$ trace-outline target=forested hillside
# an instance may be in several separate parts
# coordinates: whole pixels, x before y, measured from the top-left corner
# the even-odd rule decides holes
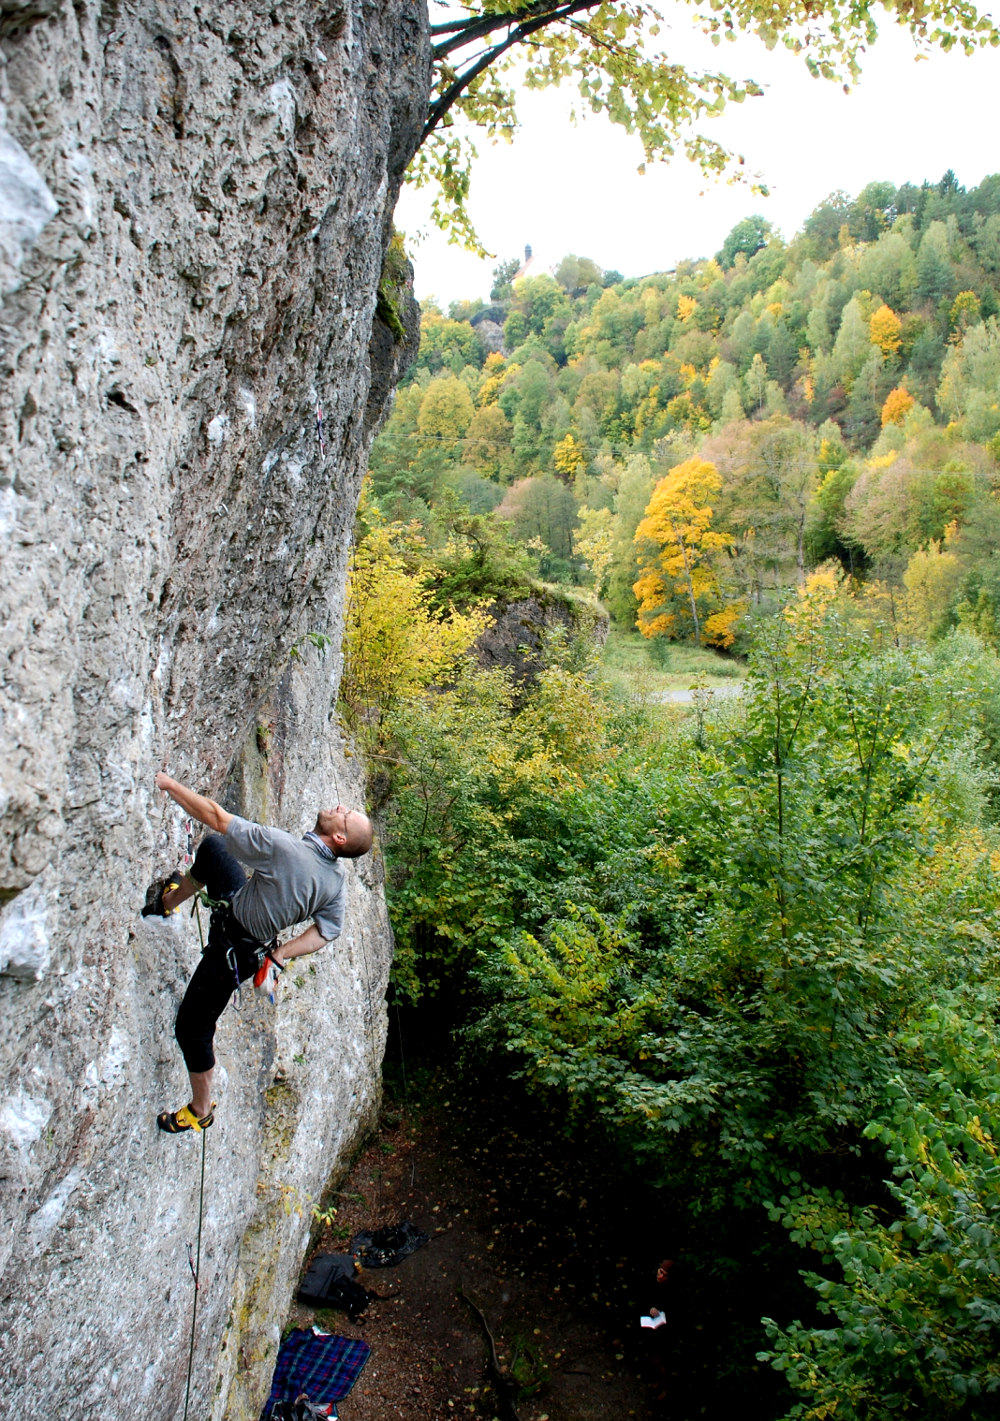
[[[464,1045],[469,1098],[505,1079],[524,1092],[526,1117],[556,1131],[645,1198],[650,1258],[670,1255],[706,1302],[698,1323],[678,1316],[666,1345],[694,1400],[669,1415],[863,1420],[995,1416],[1000,1385],[998,980],[1000,976],[999,662],[1000,177],[965,193],[950,174],[934,187],[869,186],[857,199],[831,197],[787,246],[757,218],[738,224],[714,258],[628,282],[569,256],[553,276],[500,268],[492,301],[425,313],[421,355],[374,455],[352,572],[343,707],[375,773],[395,935],[396,1001],[434,1004]],[[674,714],[604,680],[586,638],[555,629],[527,682],[482,665],[473,650],[496,604],[522,595],[541,578],[597,589],[622,627],[642,626],[654,647],[692,640],[746,654],[742,692]],[[728,1304],[749,1297],[751,1323],[733,1323]],[[765,1361],[792,1384],[782,1400]]]
[[[787,244],[758,216],[737,223],[713,258],[683,262],[675,270],[628,281],[582,257],[566,256],[552,275],[509,262],[498,267],[491,299],[425,309],[421,352],[371,459],[375,495],[388,517],[434,525],[431,511],[455,507],[508,519],[513,536],[531,546],[542,577],[593,584],[619,622],[656,634],[740,649],[756,616],[773,611],[810,568],[828,559],[901,590],[900,613],[916,635],[933,635],[959,622],[995,640],[1000,594],[995,483],[1000,453],[1000,175],[966,192],[950,171],[936,184],[871,183],[856,199],[833,193]],[[643,523],[654,487],[681,466],[661,491],[657,515]]]

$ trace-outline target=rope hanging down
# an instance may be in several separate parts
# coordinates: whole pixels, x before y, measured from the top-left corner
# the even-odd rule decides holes
[[[373,1083],[381,1077],[375,1038],[374,1002],[371,979],[363,930],[359,930],[359,937],[366,989],[367,1011],[363,1017],[363,1031],[369,1054]],[[375,1177],[376,1192],[374,1199],[369,1207],[369,1215],[373,1220],[380,1213],[382,1204],[382,1179],[380,1170]],[[340,793],[338,778],[334,771],[333,776],[335,794],[339,803]],[[374,821],[381,837],[381,825],[376,814]],[[352,555],[355,547],[354,536],[352,531],[350,544]]]
[[[193,1259],[192,1255],[192,1244],[188,1243],[188,1261],[193,1281],[192,1309],[189,1352],[183,1421],[187,1421],[189,1408],[196,1332],[196,1324],[198,1300],[200,1289],[200,1266],[204,1195],[207,1131],[201,1131],[202,1143],[199,1200],[197,1235]]]

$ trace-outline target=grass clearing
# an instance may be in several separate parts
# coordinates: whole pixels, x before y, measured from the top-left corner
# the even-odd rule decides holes
[[[702,647],[677,643],[660,643],[654,660],[651,642],[636,631],[626,632],[612,626],[600,658],[600,668],[606,679],[629,694],[647,698],[660,692],[689,689],[696,684],[712,687],[733,685],[745,676],[746,668],[742,662]]]

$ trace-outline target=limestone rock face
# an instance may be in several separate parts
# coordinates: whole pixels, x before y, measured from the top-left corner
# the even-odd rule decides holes
[[[196,1238],[201,1141],[157,1135],[153,1116],[186,1100],[186,1080],[172,1036],[173,1014],[200,948],[194,919],[138,920],[147,882],[178,865],[190,845],[182,814],[152,787],[158,767],[239,811],[301,832],[322,803],[359,802],[363,791],[334,718],[346,559],[359,484],[388,389],[412,352],[416,309],[399,309],[405,342],[375,315],[399,179],[419,138],[430,72],[423,0],[334,0],[330,5],[74,0],[0,0],[0,732],[0,1046],[6,1086],[0,1106],[0,1364],[8,1406],[29,1416],[174,1418],[184,1407],[192,1291],[186,1244]],[[344,938],[286,973],[278,1007],[248,1000],[224,1017],[218,1038],[217,1122],[207,1136],[202,1262],[190,1416],[257,1416],[315,1202],[373,1114],[385,1029],[383,995],[391,950],[377,858],[353,864]]]

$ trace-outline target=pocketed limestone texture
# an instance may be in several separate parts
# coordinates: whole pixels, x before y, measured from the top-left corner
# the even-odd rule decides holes
[[[386,397],[414,348],[416,308],[403,302],[404,339],[375,314],[398,182],[419,138],[430,79],[426,16],[419,0],[306,4],[0,0],[0,821],[0,1045],[6,1086],[0,1108],[0,1368],[10,1411],[68,1418],[174,1418],[184,1406],[191,1300],[187,1244],[195,1239],[201,1141],[157,1135],[154,1114],[187,1098],[172,1017],[200,948],[193,919],[138,920],[147,882],[177,865],[188,844],[182,815],[152,787],[158,767],[248,814],[302,832],[319,806],[364,794],[334,719],[346,557],[361,476]],[[376,1108],[390,942],[377,857],[353,866],[345,937],[287,973],[277,1009],[251,1000],[226,1014],[219,1034],[218,1119],[208,1136],[202,1272],[190,1415],[236,1418],[258,1414],[313,1205]]]

